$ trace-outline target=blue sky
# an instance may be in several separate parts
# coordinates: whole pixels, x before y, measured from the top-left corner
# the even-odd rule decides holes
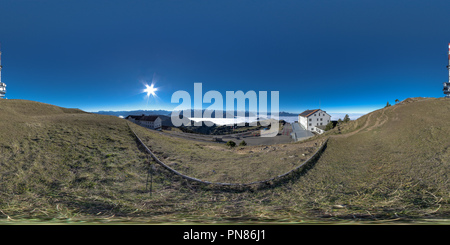
[[[447,46],[450,41],[448,22],[450,1],[395,1],[338,0],[254,1],[198,1],[144,0],[140,1],[92,0],[0,0],[0,37],[2,56],[2,81],[8,85],[7,98],[12,99],[25,99],[89,111],[107,110],[162,109],[171,110],[178,105],[169,102],[174,91],[183,90],[193,94],[194,83],[202,83],[203,91],[216,90],[225,95],[225,91],[280,91],[280,111],[297,112],[320,107],[329,112],[367,112],[383,107],[388,100],[392,105],[395,99],[403,100],[409,97],[442,97],[442,83],[447,80]],[[147,98],[142,90],[152,81],[158,89],[157,98]]]

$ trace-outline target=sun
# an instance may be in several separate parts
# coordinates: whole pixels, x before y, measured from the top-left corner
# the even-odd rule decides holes
[[[153,95],[151,96],[156,96],[156,93],[155,93],[157,90],[158,89],[153,87],[155,86],[152,84],[150,86],[146,84],[145,86],[147,87],[144,89],[145,90],[143,91],[147,93],[147,96]]]

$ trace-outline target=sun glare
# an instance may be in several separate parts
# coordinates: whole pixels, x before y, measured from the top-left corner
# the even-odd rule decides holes
[[[148,93],[147,94],[147,96],[151,96],[150,95],[154,96],[157,94],[155,93],[157,90],[158,89],[153,87],[155,86],[152,84],[150,86],[146,84],[145,87],[146,85],[146,89],[144,89],[144,92]]]

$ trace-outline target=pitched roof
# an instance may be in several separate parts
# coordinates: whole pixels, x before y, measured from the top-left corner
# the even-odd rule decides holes
[[[144,114],[140,115],[130,115],[125,118],[127,119],[132,118],[136,120],[138,120],[145,115],[142,115]]]
[[[310,116],[311,114],[315,113],[321,109],[316,109],[314,110],[307,110],[299,114],[299,116],[306,117]]]
[[[157,116],[143,116],[138,120],[145,121],[154,121],[159,117]]]
[[[132,118],[136,120],[147,121],[154,121],[159,117],[157,116],[146,116],[143,114],[141,115],[130,115],[125,118],[127,119]]]

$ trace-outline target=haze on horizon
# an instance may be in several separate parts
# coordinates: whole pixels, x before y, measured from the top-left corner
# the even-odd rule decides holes
[[[442,83],[447,81],[447,45],[450,41],[450,34],[446,30],[450,1],[370,1],[366,0],[328,1],[166,1],[69,0],[65,1],[50,0],[44,1],[23,0],[19,1],[1,1],[0,9],[0,37],[2,56],[2,81],[8,84],[6,98],[30,100],[89,111],[152,110],[173,110],[178,104],[169,103],[172,94],[180,89],[193,94],[193,83],[203,83],[203,91],[216,90],[225,95],[225,91],[280,91],[280,111],[295,113],[319,107],[331,113],[366,113],[384,107],[388,101],[393,104],[396,99],[402,100],[411,97],[442,97]],[[154,96],[146,97],[145,86],[153,84],[157,89]]]

